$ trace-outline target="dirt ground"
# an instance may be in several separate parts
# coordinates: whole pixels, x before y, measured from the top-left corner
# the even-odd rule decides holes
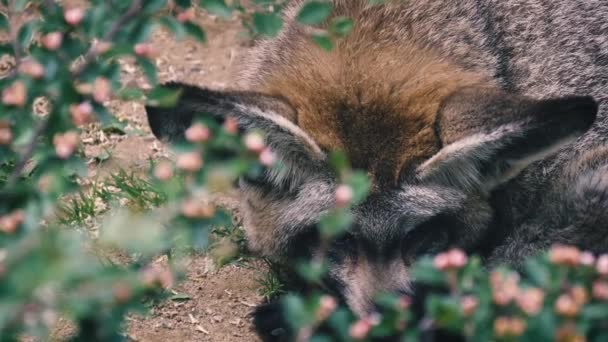
[[[257,293],[259,286],[255,280],[260,274],[260,264],[253,267],[231,265],[215,270],[210,265],[210,259],[204,255],[190,257],[187,278],[174,289],[178,293],[187,295],[191,299],[184,301],[167,301],[152,309],[146,317],[136,316],[128,318],[127,338],[136,341],[258,341],[251,328],[250,311],[261,299]],[[160,54],[156,59],[160,81],[176,80],[216,88],[229,87],[235,76],[237,55],[246,52],[250,43],[240,34],[242,27],[238,19],[227,20],[211,17],[198,10],[195,21],[201,23],[207,34],[207,44],[202,44],[189,40],[179,42],[166,32],[156,32],[152,41]],[[128,135],[111,136],[93,127],[83,134],[86,155],[90,161],[89,177],[101,177],[119,169],[143,171],[149,166],[149,158],[157,159],[169,156],[166,150],[152,135],[148,127],[142,103],[126,103],[115,101],[108,104],[112,112],[120,119],[126,121]],[[124,62],[123,77],[125,85],[146,87],[146,81],[140,72],[130,64]],[[60,340],[71,332],[71,326],[66,323],[56,329],[53,340]],[[104,162],[98,166],[92,161],[104,154]]]

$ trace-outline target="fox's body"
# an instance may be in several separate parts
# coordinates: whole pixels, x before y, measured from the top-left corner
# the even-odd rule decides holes
[[[219,93],[188,88],[175,112],[149,109],[150,123],[157,136],[179,136],[197,110],[234,115],[244,128],[267,129],[269,144],[287,166],[287,171],[267,174],[263,180],[242,183],[245,227],[251,249],[276,260],[284,260],[301,253],[314,254],[316,222],[334,203],[335,180],[325,160],[328,151],[343,150],[355,168],[367,170],[373,185],[369,199],[353,209],[356,222],[345,244],[350,244],[347,253],[338,246],[329,253],[335,267],[329,268],[338,292],[357,313],[367,312],[374,291],[408,291],[407,266],[416,255],[455,245],[483,255],[488,263],[514,263],[555,243],[572,243],[595,252],[608,252],[608,2],[601,0],[458,0],[423,0],[395,1],[373,6],[362,0],[349,1],[335,0],[333,16],[350,16],[356,24],[348,36],[337,41],[331,53],[318,48],[309,37],[316,29],[298,24],[295,18],[302,1],[295,1],[286,8],[284,28],[277,39],[260,42],[251,55],[244,57],[241,87],[253,93]]]

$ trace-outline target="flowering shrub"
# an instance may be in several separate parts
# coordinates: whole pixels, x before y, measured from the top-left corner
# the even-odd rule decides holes
[[[276,165],[275,155],[266,147],[263,132],[239,133],[235,120],[216,121],[202,114],[185,133],[186,141],[172,147],[176,153],[175,163],[163,161],[151,166],[147,183],[140,185],[154,194],[150,202],[167,207],[162,215],[148,208],[142,212],[122,212],[105,226],[96,240],[79,230],[67,229],[59,213],[68,210],[61,204],[65,196],[76,191],[86,171],[81,152],[79,129],[96,120],[103,125],[116,124],[105,106],[110,99],[144,100],[157,106],[172,106],[180,94],[158,86],[154,58],[157,49],[148,41],[154,27],[161,26],[173,32],[178,40],[187,36],[203,41],[206,32],[194,22],[191,0],[154,0],[90,1],[86,7],[65,7],[54,1],[1,0],[0,29],[10,38],[0,44],[0,55],[11,58],[15,65],[0,81],[0,333],[2,340],[17,340],[22,332],[44,337],[60,315],[76,323],[75,340],[122,340],[122,326],[126,313],[144,310],[143,300],[162,297],[183,274],[177,252],[183,247],[207,247],[211,228],[229,223],[229,216],[210,202],[209,193],[228,189],[239,176]],[[563,341],[608,340],[608,255],[597,258],[570,247],[555,247],[548,255],[529,260],[520,274],[503,269],[486,272],[478,259],[454,250],[420,261],[413,272],[418,281],[440,290],[426,298],[424,314],[413,315],[410,298],[388,295],[377,297],[380,313],[359,319],[321,290],[305,296],[290,293],[282,299],[286,316],[298,340],[364,340],[396,335],[412,341],[435,329],[449,330],[474,340],[553,339]],[[369,186],[363,173],[350,170],[344,157],[336,153],[331,161],[342,183],[336,190],[336,208],[319,224],[325,245],[348,228],[352,220],[349,208],[364,199]],[[283,2],[255,1],[254,12],[235,2],[229,6],[222,0],[200,0],[200,7],[216,15],[227,16],[237,12],[252,35],[275,35],[283,25],[278,14]],[[151,85],[150,89],[136,89],[121,85],[119,58],[130,58],[138,64]],[[327,31],[315,30],[311,38],[324,49],[331,50],[334,38],[347,34],[354,24],[347,18],[335,18]],[[91,246],[116,247],[139,257],[128,265],[104,264],[94,257]],[[310,1],[296,17],[304,25],[314,25],[328,18],[332,6],[325,1]],[[318,283],[326,269],[322,252],[297,268],[302,277],[312,284]],[[155,256],[171,251],[171,272],[157,267],[151,261]],[[34,110],[42,100],[46,110]]]

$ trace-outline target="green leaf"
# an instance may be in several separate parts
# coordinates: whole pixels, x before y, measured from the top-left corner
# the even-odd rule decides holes
[[[120,90],[117,94],[117,96],[124,100],[128,101],[139,100],[143,98],[144,96],[143,92],[139,89],[138,88],[134,88],[128,87],[130,88],[125,88]]]
[[[253,18],[253,22],[256,30],[260,34],[272,37],[276,36],[281,29],[283,25],[283,21],[277,14],[273,13],[254,13]]]
[[[322,22],[331,14],[332,10],[332,5],[328,2],[314,1],[310,1],[304,5],[298,14],[296,19],[301,23],[309,25],[313,25],[318,24]]]
[[[9,26],[9,23],[7,18],[4,14],[0,13],[0,30],[8,30]]]
[[[175,35],[176,39],[180,40],[181,38],[182,40],[186,33],[186,31],[183,25],[175,19],[171,17],[162,17],[159,21],[160,23]]]
[[[304,301],[299,297],[291,294],[285,296],[282,301],[283,308],[288,322],[291,326],[296,331],[301,327],[305,325],[312,320],[311,314],[307,312],[306,307]]]
[[[327,34],[312,34],[312,39],[315,44],[321,48],[326,51],[331,51],[333,48],[333,44],[330,38]]]
[[[14,0],[13,4],[16,11],[23,11],[27,5],[30,1],[31,0]]]
[[[179,99],[181,92],[180,90],[174,90],[159,86],[152,90],[148,95],[148,102],[151,106],[160,107],[171,107],[175,105]]]
[[[186,8],[191,7],[191,0],[174,0],[177,5],[181,7]]]
[[[352,30],[354,26],[354,24],[353,20],[347,17],[337,17],[332,20],[331,28],[331,32],[338,36],[342,37],[348,35]]]
[[[419,282],[424,284],[435,285],[444,285],[446,282],[446,277],[444,273],[440,271],[435,268],[433,263],[433,259],[429,257],[424,257],[414,265],[412,272],[414,279]]]
[[[194,23],[188,22],[183,24],[184,27],[187,33],[194,38],[200,42],[205,42],[206,40],[206,35],[204,30],[198,25]]]
[[[365,172],[361,171],[354,171],[348,178],[347,182],[353,190],[353,197],[352,202],[357,204],[364,200],[369,192],[371,185],[369,180]]]
[[[227,18],[231,16],[232,10],[231,8],[227,6],[224,0],[201,0],[200,5],[211,13],[219,16]]]
[[[124,135],[126,134],[125,127],[126,127],[126,123],[121,122],[117,120],[112,120],[111,118],[109,123],[103,125],[102,130],[104,133],[114,135]]]
[[[344,210],[340,210],[338,211],[322,217],[319,224],[320,226],[320,230],[323,236],[331,238],[341,234],[347,230],[350,226],[354,220],[354,216],[350,211]]]
[[[142,69],[148,80],[152,85],[156,85],[158,83],[156,67],[153,62],[145,58],[137,57],[137,61],[139,65]]]
[[[177,293],[173,295],[168,299],[175,301],[187,301],[191,299],[192,298],[190,295],[186,294],[183,294]]]
[[[23,49],[27,48],[30,44],[32,40],[35,29],[37,25],[37,22],[33,21],[32,22],[24,23],[26,24],[22,25],[18,32],[17,39],[18,42]]]

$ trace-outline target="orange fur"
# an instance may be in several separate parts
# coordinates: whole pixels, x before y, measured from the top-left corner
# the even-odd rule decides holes
[[[433,126],[436,114],[442,99],[459,88],[486,82],[485,78],[462,70],[444,61],[429,51],[412,44],[407,46],[382,38],[382,31],[369,24],[370,18],[365,19],[368,24],[357,28],[347,37],[338,42],[331,52],[323,51],[308,39],[289,41],[286,47],[287,58],[276,64],[256,85],[256,89],[272,95],[280,95],[289,101],[296,111],[295,117],[290,117],[325,150],[341,150],[346,152],[354,167],[368,170],[375,184],[381,185],[397,185],[402,171],[414,167],[438,151],[440,144],[434,133]],[[359,12],[353,15],[363,15]]]

